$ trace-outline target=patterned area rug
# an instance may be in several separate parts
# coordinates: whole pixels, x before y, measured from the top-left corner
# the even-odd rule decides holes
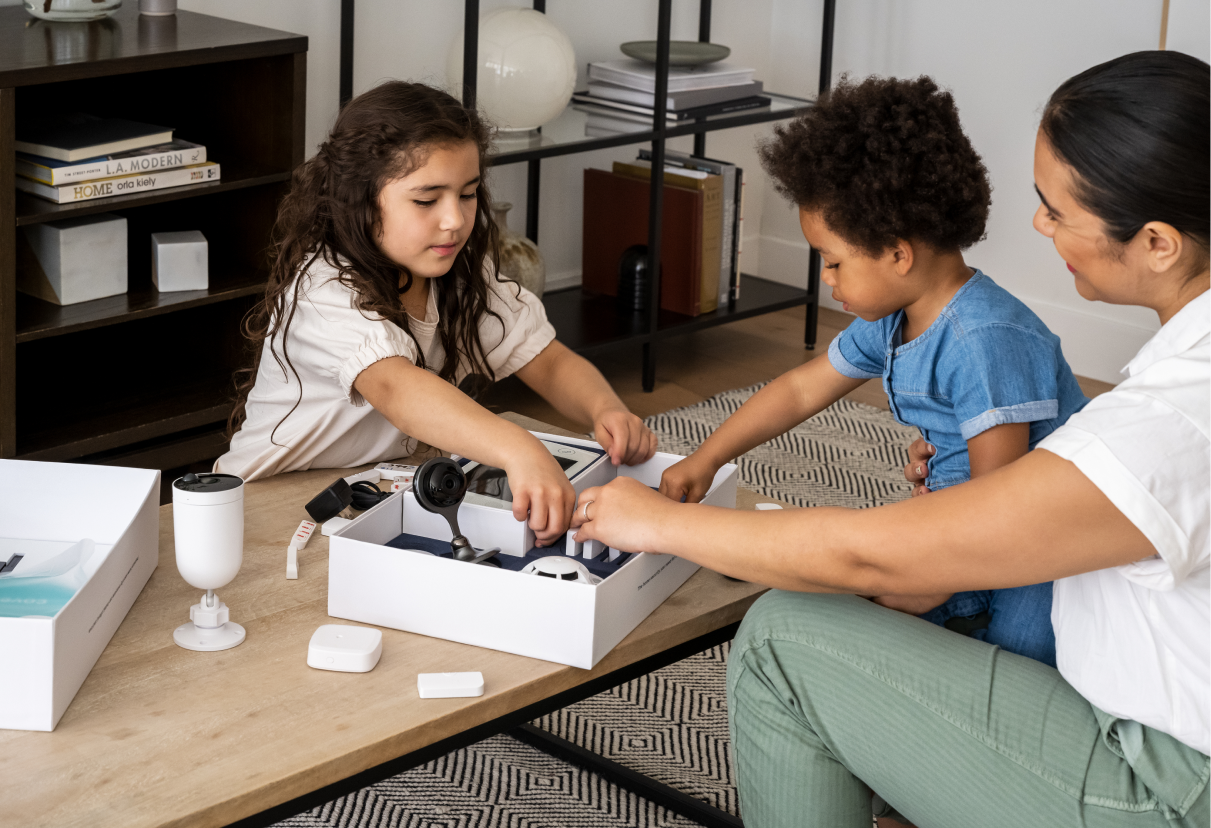
[[[690,827],[696,824],[510,737],[497,736],[277,824],[294,828],[540,828]],[[727,644],[689,658],[540,719],[534,724],[735,815],[739,814],[727,730],[725,675]],[[911,491],[901,473],[916,430],[897,425],[888,412],[843,400],[789,432],[739,459],[741,485],[794,505],[868,507],[901,500]],[[659,437],[661,451],[687,455],[761,386],[722,393],[704,402],[649,418],[647,423]]]

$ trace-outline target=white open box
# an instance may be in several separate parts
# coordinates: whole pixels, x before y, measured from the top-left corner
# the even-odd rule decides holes
[[[52,731],[157,566],[159,542],[159,471],[116,467],[0,460],[0,566],[23,554],[11,572],[0,576],[0,729]],[[39,571],[58,574],[30,578]]]
[[[517,572],[406,551],[384,545],[404,532],[447,541],[452,536],[444,519],[421,509],[410,492],[397,492],[330,536],[328,615],[590,669],[698,569],[697,565],[671,555],[636,554],[597,586],[537,577]],[[518,536],[529,531],[506,510],[464,503],[458,514],[460,529],[475,547],[518,547]],[[659,452],[643,465],[614,467],[607,459],[572,481],[577,493],[621,474],[656,488],[665,469],[683,458]],[[728,463],[717,474],[703,503],[734,508],[736,501],[736,466]],[[569,532],[567,553],[594,557],[604,550],[575,545]],[[591,441],[536,433],[538,438],[575,445],[597,446]]]

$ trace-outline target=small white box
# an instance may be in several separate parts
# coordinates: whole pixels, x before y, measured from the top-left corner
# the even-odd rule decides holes
[[[307,664],[314,668],[342,672],[368,672],[376,666],[382,654],[382,632],[378,629],[346,625],[324,624],[316,630],[309,643]]]
[[[159,550],[159,471],[117,467],[0,460],[0,563],[10,563],[15,555],[27,553],[11,570],[0,575],[0,729],[53,730],[157,565]],[[22,573],[41,573],[44,577],[24,578]]]
[[[158,291],[164,292],[208,289],[208,243],[201,231],[193,231],[152,233],[151,237],[152,255],[152,280]]]
[[[397,492],[330,536],[328,615],[590,669],[697,570],[699,566],[678,557],[643,553],[631,557],[598,585],[571,583],[385,546],[404,532],[447,541],[452,536],[444,519],[422,510],[411,492]],[[464,502],[458,514],[460,528],[475,547],[515,545],[525,533],[509,511]],[[658,452],[651,460],[636,466],[615,467],[608,461],[581,474],[572,484],[578,492],[622,474],[656,488],[665,469],[683,458]],[[704,504],[735,508],[737,483],[736,465],[726,464],[716,475]],[[566,553],[595,557],[602,549],[574,543],[569,532]],[[536,433],[540,439],[596,447],[592,441]]]
[[[30,225],[21,228],[23,241],[18,246],[19,264],[17,272],[17,288],[22,291],[58,305],[69,305],[122,294],[128,290],[127,222],[125,218],[113,214],[104,213],[80,218]]]

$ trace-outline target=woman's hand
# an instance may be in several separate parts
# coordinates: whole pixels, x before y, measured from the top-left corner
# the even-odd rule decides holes
[[[593,432],[596,439],[606,450],[614,466],[622,464],[633,465],[644,462],[652,457],[656,451],[657,439],[653,432],[635,415],[625,408],[608,408],[595,415],[593,423]]]
[[[911,493],[914,497],[931,492],[925,484],[929,474],[928,461],[936,454],[936,449],[922,438],[918,438],[911,445],[908,451],[911,461],[904,467],[904,474],[906,478],[914,487]]]
[[[597,540],[614,549],[629,552],[660,552],[658,534],[664,511],[678,507],[647,486],[632,478],[619,477],[604,486],[588,488],[582,492],[572,521],[575,541]]]
[[[538,441],[533,441],[535,449],[520,452],[517,458],[504,466],[513,498],[513,516],[520,522],[526,522],[535,533],[537,547],[546,546],[567,532],[576,503],[576,494],[563,470],[548,451]]]
[[[676,502],[683,501],[693,503],[701,501],[709,489],[719,468],[704,458],[701,452],[696,452],[666,469],[662,476],[658,493]]]

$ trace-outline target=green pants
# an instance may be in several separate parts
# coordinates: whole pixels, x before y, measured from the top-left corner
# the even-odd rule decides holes
[[[904,818],[923,828],[1007,826],[1083,827],[1208,826],[1211,816],[1208,799],[1209,758],[1160,732],[1108,716],[1088,703],[1050,667],[852,596],[770,592],[751,608],[730,651],[728,672],[729,716],[745,828],[870,828],[873,792]]]

